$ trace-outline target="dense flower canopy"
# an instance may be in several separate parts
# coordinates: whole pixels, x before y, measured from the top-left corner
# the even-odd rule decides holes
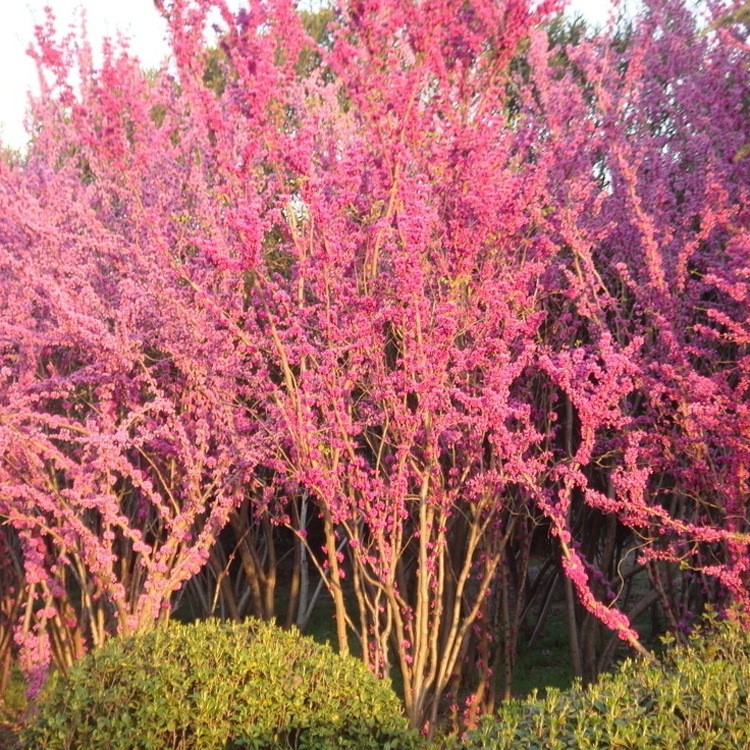
[[[633,618],[654,601],[677,633],[708,603],[747,609],[750,428],[750,68],[742,2],[709,2],[695,12],[682,0],[648,0],[638,18],[593,35],[556,17],[563,3],[520,0],[356,0],[322,13],[323,28],[283,0],[254,1],[234,15],[221,0],[174,0],[165,6],[176,69],[145,73],[125,49],[108,44],[97,68],[85,39],[58,39],[51,17],[38,31],[34,52],[45,84],[32,110],[32,143],[25,159],[0,161],[0,513],[5,607],[28,674],[40,678],[52,657],[64,664],[111,633],[135,631],[169,615],[177,593],[213,560],[229,525],[242,540],[256,526],[259,547],[247,549],[248,583],[258,599],[277,571],[264,568],[275,529],[288,529],[296,561],[311,559],[333,600],[340,650],[356,637],[365,660],[376,673],[400,672],[408,716],[415,725],[436,720],[441,698],[470,659],[475,705],[498,663],[510,670],[540,554],[561,570],[579,668],[595,669],[597,622],[645,653]],[[651,593],[628,605],[626,582],[641,573]],[[219,45],[205,41],[210,18],[218,18]]]

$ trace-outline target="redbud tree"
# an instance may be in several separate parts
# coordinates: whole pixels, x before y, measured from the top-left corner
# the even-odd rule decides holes
[[[302,556],[314,564],[333,601],[339,650],[356,649],[376,674],[400,676],[406,713],[415,727],[434,725],[449,693],[466,701],[466,722],[492,706],[501,667],[508,695],[519,634],[536,590],[531,554],[540,537],[565,595],[574,671],[592,677],[619,640],[646,654],[632,620],[654,602],[677,633],[709,602],[725,608],[748,605],[748,297],[750,137],[747,37],[737,2],[709,3],[694,11],[678,0],[650,0],[637,18],[596,34],[552,35],[562,3],[519,0],[359,0],[334,7],[326,32],[312,37],[289,1],[252,2],[235,14],[220,0],[177,0],[165,4],[173,66],[147,75],[124,48],[108,44],[98,67],[84,38],[56,39],[51,22],[38,30],[35,48],[43,90],[32,106],[29,154],[0,168],[1,398],[0,514],[11,553],[1,573],[17,593],[4,597],[26,671],[40,677],[51,658],[64,665],[111,633],[143,628],[169,615],[176,593],[209,563],[220,596],[219,534],[233,528],[256,613],[274,615],[275,527],[292,533],[297,604]],[[649,593],[633,603],[628,582],[639,573],[650,581]]]
[[[188,280],[166,237],[153,237],[146,227],[153,200],[169,207],[175,233],[190,234],[186,214],[153,179],[145,179],[95,147],[108,116],[105,91],[141,107],[146,120],[153,105],[127,83],[143,87],[143,75],[127,58],[106,58],[101,73],[85,78],[85,49],[79,55],[84,86],[104,109],[87,111],[87,128],[78,121],[77,110],[61,106],[70,96],[61,77],[43,93],[35,115],[51,126],[31,150],[22,171],[2,165],[2,347],[2,516],[12,531],[15,555],[22,564],[27,595],[40,601],[33,618],[24,617],[17,632],[23,665],[43,669],[51,654],[61,667],[113,632],[127,633],[169,614],[172,595],[201,570],[217,535],[250,486],[263,438],[252,416],[252,356],[239,355],[215,311],[218,298],[240,297],[213,276],[210,296],[201,291],[199,272]],[[57,49],[40,29],[40,61],[64,74],[69,52]],[[100,159],[127,176],[122,186],[96,177]],[[179,168],[154,168],[168,184],[185,178]],[[78,145],[61,137],[65,128],[77,132]],[[117,90],[105,84],[109,76],[117,80]],[[61,100],[44,97],[57,90]]]

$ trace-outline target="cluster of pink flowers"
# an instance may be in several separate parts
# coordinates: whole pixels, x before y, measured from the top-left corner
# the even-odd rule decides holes
[[[571,636],[592,639],[596,622],[642,651],[620,582],[644,566],[668,622],[683,622],[708,601],[748,608],[750,409],[750,128],[746,37],[731,13],[739,0],[707,3],[697,15],[683,0],[648,0],[634,23],[593,34],[551,23],[561,1],[466,0],[351,0],[336,7],[323,37],[313,40],[289,0],[254,3],[234,15],[222,0],[174,0],[166,5],[176,70],[146,74],[126,51],[108,43],[99,69],[85,40],[56,41],[51,19],[39,30],[35,52],[44,85],[32,108],[29,156],[0,162],[0,519],[14,543],[32,619],[13,614],[27,672],[78,654],[50,623],[86,646],[166,617],[177,593],[205,569],[229,523],[240,539],[257,539],[268,560],[274,525],[289,528],[333,595],[339,648],[346,650],[352,631],[376,672],[400,669],[408,715],[415,724],[433,723],[465,660],[487,678],[512,667],[539,542],[569,583]],[[219,46],[208,49],[204,28],[215,10],[221,20]],[[490,699],[477,688],[466,710]],[[75,606],[66,598],[73,585],[82,594]]]

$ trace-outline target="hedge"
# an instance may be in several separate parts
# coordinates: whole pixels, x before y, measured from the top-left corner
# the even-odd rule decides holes
[[[326,750],[332,748],[411,750],[420,742],[403,717],[400,703],[388,684],[375,678],[357,658],[341,656],[295,631],[285,631],[261,621],[229,623],[212,620],[186,625],[175,623],[128,638],[112,640],[77,663],[67,678],[53,676],[41,694],[36,713],[21,736],[24,748],[52,750],[272,750],[279,748]]]
[[[718,623],[714,618],[684,647],[671,646],[657,663],[627,660],[615,673],[602,676],[595,684],[585,687],[578,684],[565,691],[551,689],[544,697],[506,703],[496,715],[484,719],[479,729],[471,734],[465,744],[466,750],[502,750],[506,749],[545,750],[618,748],[680,750],[733,750],[750,747],[750,707],[748,701],[750,686],[750,637],[738,623],[730,621]]]

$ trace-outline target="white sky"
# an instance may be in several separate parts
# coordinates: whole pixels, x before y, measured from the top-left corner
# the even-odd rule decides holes
[[[89,36],[96,50],[103,36],[114,36],[120,31],[131,40],[131,50],[146,67],[157,67],[169,53],[164,39],[165,23],[154,7],[153,0],[0,0],[0,5],[4,6],[0,14],[0,132],[2,144],[15,148],[22,148],[26,142],[23,123],[28,91],[36,86],[36,72],[32,61],[25,52],[33,38],[33,27],[44,20],[44,6],[51,7],[57,19],[58,32],[79,19],[81,9],[85,9]],[[609,10],[609,0],[570,0],[571,9],[583,13],[592,23],[605,23]],[[239,7],[241,0],[235,0],[229,4]]]

